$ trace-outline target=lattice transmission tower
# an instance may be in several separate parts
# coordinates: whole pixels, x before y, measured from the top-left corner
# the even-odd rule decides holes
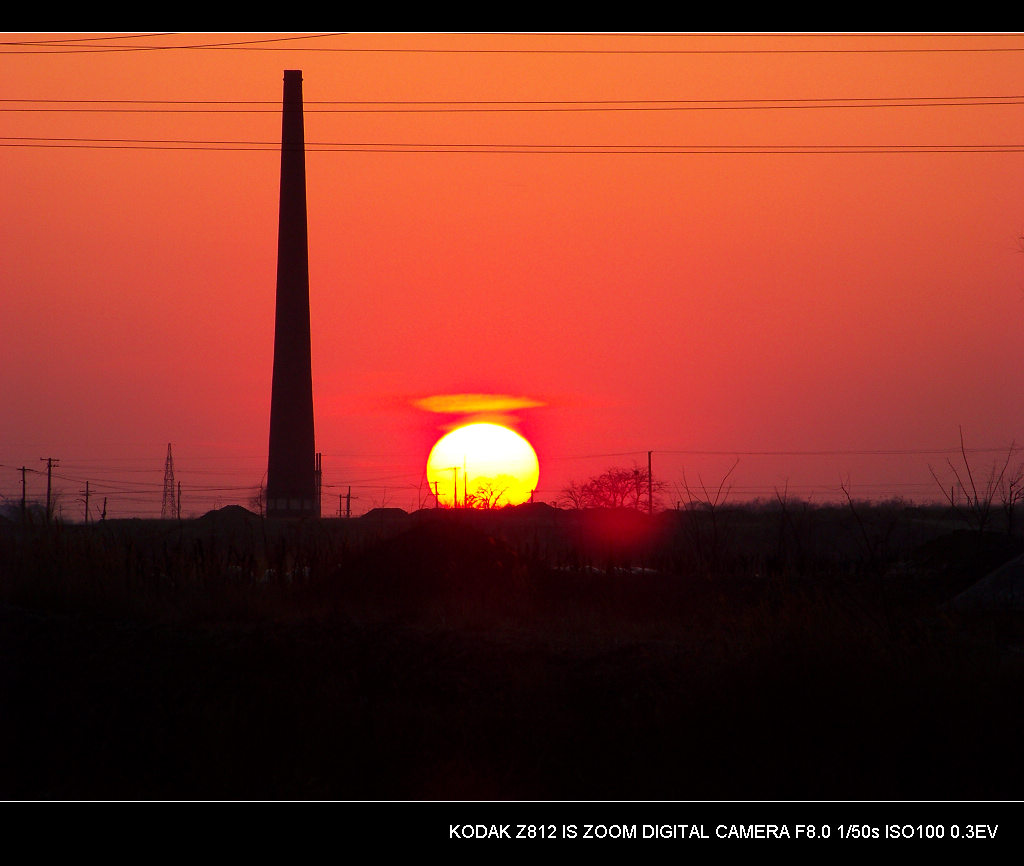
[[[173,461],[171,443],[168,443],[167,453],[165,465],[165,471],[163,497],[161,512],[161,519],[175,519],[177,512]]]

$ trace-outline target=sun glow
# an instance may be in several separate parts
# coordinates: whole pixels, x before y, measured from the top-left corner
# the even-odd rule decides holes
[[[517,433],[501,425],[490,423],[473,423],[458,428],[443,436],[433,447],[427,461],[427,479],[441,507],[464,506],[486,508],[526,502],[530,499],[539,479],[539,465],[537,455],[528,441]]]

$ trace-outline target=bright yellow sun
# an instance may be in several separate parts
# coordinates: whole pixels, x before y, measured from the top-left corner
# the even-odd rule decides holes
[[[444,436],[435,444],[428,457],[426,470],[428,482],[443,507],[493,507],[526,502],[530,499],[539,479],[539,465],[536,453],[527,440],[507,427],[492,423],[473,423],[455,429]]]

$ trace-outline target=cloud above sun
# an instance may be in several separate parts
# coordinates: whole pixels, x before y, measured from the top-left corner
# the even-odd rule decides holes
[[[413,404],[419,408],[430,412],[446,414],[495,413],[508,412],[516,410],[544,406],[543,402],[531,398],[500,394],[462,393],[434,395],[414,400]]]

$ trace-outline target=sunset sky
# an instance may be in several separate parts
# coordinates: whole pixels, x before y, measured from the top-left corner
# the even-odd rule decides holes
[[[772,498],[778,490],[823,502],[847,479],[858,497],[938,498],[929,464],[946,477],[962,430],[976,467],[987,468],[1013,441],[1024,444],[1021,348],[1024,278],[1024,35],[396,34],[15,34],[1,37],[0,338],[0,498],[18,501],[25,466],[29,499],[45,498],[45,457],[54,457],[65,517],[82,519],[81,489],[108,500],[108,516],[159,515],[166,449],[171,442],[185,515],[249,500],[266,471],[272,365],[283,70],[303,70],[316,440],[323,455],[325,516],[352,486],[353,514],[383,505],[412,509],[431,502],[423,468],[432,445],[462,415],[428,410],[430,397],[470,393],[514,396],[506,420],[532,443],[540,460],[539,500],[556,501],[562,487],[613,466],[652,463],[671,507],[683,497],[682,482],[717,484],[732,464],[732,499]]]

